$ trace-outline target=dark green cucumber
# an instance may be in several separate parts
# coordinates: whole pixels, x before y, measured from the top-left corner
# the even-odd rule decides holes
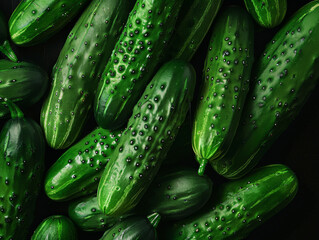
[[[12,103],[8,101],[8,106],[10,110],[12,118],[6,122],[1,131],[0,136],[0,239],[5,240],[17,240],[26,239],[30,226],[33,220],[37,197],[39,192],[42,187],[42,178],[44,170],[44,159],[45,143],[42,131],[39,125],[31,119],[24,118],[22,112]]]
[[[261,0],[263,1],[257,0],[244,0],[246,7],[248,11],[259,25],[260,25],[267,28],[272,28],[278,26],[283,20],[286,14],[287,8],[287,0]]]
[[[132,1],[128,0],[94,0],[84,12],[70,33],[55,65],[52,72],[53,83],[48,97],[44,103],[41,113],[41,123],[43,127],[48,144],[53,148],[58,149],[63,149],[69,147],[77,138],[84,126],[89,112],[92,107],[99,80],[104,69],[108,59],[119,36],[131,9]]]
[[[70,219],[64,216],[60,215],[56,215],[48,217],[44,220],[40,224],[32,235],[31,240],[76,240],[77,238],[77,232],[74,225]]]
[[[169,45],[169,49],[167,59],[171,59],[175,58],[180,59],[187,61],[190,61],[199,46],[207,33],[214,19],[222,4],[223,0],[184,0],[176,25],[176,27]]]
[[[167,49],[166,48],[174,28],[179,11],[184,0],[177,0],[173,1],[169,0],[153,1],[155,0],[138,0],[130,14],[124,30],[121,35],[110,58],[100,81],[95,101],[95,118],[99,126],[105,128],[114,129],[123,125],[132,113],[132,109],[142,94],[147,84],[154,73]]]
[[[105,167],[109,160],[110,155],[114,150],[118,143],[118,141],[121,135],[120,131],[116,131],[113,133],[108,130],[97,128],[76,144],[70,148],[51,166],[46,175],[45,182],[45,191],[48,197],[58,201],[67,200],[86,195],[90,193],[96,192],[100,178]]]
[[[1,10],[0,13],[0,52],[1,52],[5,55],[12,61],[16,62],[18,60],[13,50],[12,49],[10,44],[8,40],[8,25],[4,15],[3,14]]]
[[[108,215],[119,216],[127,212],[131,209],[136,206],[154,178],[171,145],[180,127],[184,120],[193,96],[196,75],[192,66],[184,61],[178,60],[173,60],[163,65],[154,77],[147,87],[137,105],[134,107],[133,114],[129,121],[126,129],[123,133],[120,143],[110,157],[110,161],[101,178],[98,190],[98,197],[99,205],[104,213]]]
[[[20,62],[18,63],[7,60],[0,60],[0,96],[4,98],[8,99],[22,107],[31,106],[40,100],[44,94],[47,88],[48,82],[48,76],[46,72],[39,67],[33,64],[25,62]],[[8,113],[8,109],[4,108],[1,104],[0,109],[0,117],[4,116]]]
[[[244,175],[254,167],[276,139],[285,131],[293,119],[297,116],[308,97],[317,84],[319,76],[319,48],[317,43],[319,42],[319,1],[312,1],[299,10],[285,26],[279,31],[268,45],[263,55],[258,60],[254,69],[254,81],[248,94],[239,126],[231,146],[225,156],[213,163],[214,169],[220,174],[228,178],[238,178]]]
[[[147,218],[138,216],[134,216],[126,219],[119,223],[109,230],[105,232],[105,233],[100,240],[138,240],[136,239],[145,240],[157,240],[157,235],[156,228],[159,223],[160,219],[160,215],[158,213],[154,213]]]
[[[9,30],[12,41],[17,45],[28,46],[35,45],[45,41],[59,31],[85,7],[89,0],[22,0],[12,14],[9,20]]]
[[[227,183],[218,187],[214,193],[210,204],[205,206],[201,212],[186,219],[180,221],[166,228],[165,240],[204,239],[218,239],[239,240],[246,237],[249,233],[278,212],[288,204],[294,197],[298,188],[298,182],[296,177],[292,171],[287,167],[283,165],[271,165],[260,168],[249,175],[239,180]]]
[[[192,138],[192,146],[200,166],[198,173],[202,175],[205,169],[206,164],[223,155],[228,149],[232,141],[236,131],[249,86],[249,82],[252,66],[254,59],[254,28],[253,21],[247,12],[239,7],[233,6],[225,9],[219,17],[214,27],[207,54],[203,74],[203,80],[201,88],[200,99],[197,106],[193,127]]]

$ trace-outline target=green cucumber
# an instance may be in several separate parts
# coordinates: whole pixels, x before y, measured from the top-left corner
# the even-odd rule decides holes
[[[163,65],[154,77],[147,87],[138,103],[133,110],[133,114],[129,121],[126,129],[123,133],[120,143],[110,157],[110,161],[104,171],[99,184],[98,193],[98,197],[99,205],[104,213],[108,215],[119,216],[127,212],[136,206],[154,178],[170,147],[180,127],[184,120],[193,96],[196,78],[195,71],[191,65],[181,60],[173,60]]]
[[[13,50],[12,49],[10,44],[8,40],[8,27],[7,22],[4,15],[2,11],[0,11],[0,52],[1,52],[5,55],[12,61],[17,62],[18,60]]]
[[[233,6],[225,9],[219,17],[214,27],[207,54],[203,74],[203,80],[201,88],[200,99],[197,106],[193,127],[192,138],[192,146],[200,166],[198,173],[202,175],[205,169],[206,164],[223,155],[228,149],[232,141],[236,131],[249,86],[249,82],[252,66],[254,59],[254,28],[253,21],[247,12],[239,7]]]
[[[157,240],[157,235],[156,228],[159,223],[160,219],[160,215],[158,213],[154,213],[147,218],[138,216],[134,216],[126,219],[119,223],[109,230],[105,232],[105,233],[100,240],[135,240],[139,239],[144,240]]]
[[[176,25],[176,27],[169,45],[169,49],[167,59],[171,59],[175,58],[180,59],[187,61],[190,61],[193,56],[203,40],[209,29],[222,4],[224,0],[184,0]]]
[[[7,60],[0,60],[0,96],[9,100],[17,104],[22,107],[31,106],[40,100],[44,94],[47,88],[48,82],[48,76],[46,72],[36,65],[30,63],[24,62],[20,62],[18,63]],[[0,117],[4,116],[8,113],[8,109],[4,108],[1,104],[0,109]]]
[[[86,195],[95,192],[97,189],[99,181],[103,171],[109,160],[111,154],[117,145],[121,135],[120,131],[116,131],[113,133],[108,130],[97,128],[76,144],[70,148],[51,166],[46,175],[44,185],[46,194],[50,199],[58,201],[67,200]]]
[[[59,31],[85,7],[89,0],[22,0],[12,14],[9,20],[9,30],[12,41],[17,45],[28,46],[36,45],[45,41]]]
[[[254,81],[248,95],[243,111],[239,126],[229,150],[225,156],[213,162],[214,169],[220,174],[228,178],[239,178],[248,172],[255,166],[272,144],[287,128],[292,121],[298,114],[305,103],[308,97],[317,84],[319,76],[319,48],[317,43],[319,40],[319,1],[312,1],[300,9],[292,18],[274,37],[272,41],[268,44],[264,53],[256,62],[253,75]]]
[[[7,103],[11,113],[11,119],[6,122],[1,131],[0,136],[0,239],[7,240],[17,240],[26,239],[30,226],[33,220],[37,197],[41,188],[42,178],[44,170],[44,159],[45,143],[42,131],[39,125],[31,119],[24,118],[23,114],[17,106],[10,102]]]
[[[257,0],[244,0],[246,7],[248,11],[259,25],[260,25],[267,28],[273,28],[279,25],[283,20],[286,14],[287,8],[287,0],[261,0],[263,1]]]
[[[95,104],[94,108],[95,118],[99,126],[109,129],[115,129],[125,124],[127,120],[132,113],[132,109],[143,92],[147,84],[153,75],[167,49],[166,48],[172,34],[180,8],[184,0],[174,0],[176,1],[166,0],[157,1],[151,0],[138,0],[130,14],[124,30],[116,44],[99,84],[95,100]]]
[[[49,217],[44,220],[40,224],[32,235],[31,240],[76,240],[77,238],[77,233],[74,225],[70,219],[62,215],[55,215]]]
[[[258,169],[249,175],[239,180],[227,183],[218,187],[214,193],[210,204],[205,206],[201,212],[186,219],[184,219],[166,228],[165,233],[165,239],[169,240],[200,239],[218,239],[239,240],[245,238],[249,233],[278,212],[288,204],[294,197],[298,188],[298,182],[296,177],[292,171],[287,167],[283,165],[270,165]]]
[[[49,95],[43,105],[41,113],[41,123],[44,129],[46,139],[50,147],[57,149],[64,149],[68,147],[76,140],[84,126],[89,113],[92,107],[99,80],[104,69],[108,59],[119,36],[131,9],[132,2],[128,0],[94,0],[84,12],[70,33],[55,65],[52,72],[53,82]]]

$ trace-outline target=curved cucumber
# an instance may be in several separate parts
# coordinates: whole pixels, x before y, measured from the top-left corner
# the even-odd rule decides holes
[[[5,55],[12,61],[17,62],[18,60],[15,54],[12,49],[10,44],[8,40],[8,25],[4,15],[3,14],[1,10],[0,13],[0,52],[1,52]]]
[[[164,239],[170,240],[199,239],[218,239],[239,240],[245,238],[249,233],[278,212],[288,204],[294,197],[298,188],[298,182],[296,177],[292,171],[287,167],[283,165],[271,165],[260,168],[249,175],[239,180],[227,183],[218,187],[214,193],[210,205],[205,207],[201,212],[191,217],[175,223],[167,228]]]
[[[268,45],[263,55],[256,63],[254,74],[255,78],[245,104],[239,126],[228,152],[223,158],[213,162],[214,169],[220,174],[228,178],[239,178],[248,172],[256,165],[263,155],[282,132],[285,131],[293,119],[297,116],[308,97],[316,85],[319,77],[319,49],[317,43],[319,40],[319,1],[312,1],[299,10],[285,26],[279,31]]]
[[[164,64],[154,77],[145,90],[143,95],[136,106],[121,139],[120,143],[111,156],[108,164],[100,180],[98,191],[98,197],[99,205],[104,213],[108,215],[120,216],[131,209],[136,206],[154,178],[171,145],[180,127],[184,120],[193,96],[196,75],[192,66],[184,61],[176,60]]]
[[[9,20],[9,31],[13,42],[18,45],[29,46],[43,42],[51,37],[60,30],[84,8],[89,0],[22,0],[12,14]]]
[[[166,59],[174,59],[172,58],[181,59],[186,61],[190,61],[199,46],[207,33],[224,0],[185,0],[182,7],[176,24],[176,28],[173,34],[170,42],[169,47],[168,55]]]
[[[227,7],[219,17],[214,27],[207,54],[203,73],[204,77],[201,89],[200,100],[197,106],[193,127],[192,138],[192,145],[196,158],[200,165],[199,174],[202,175],[208,161],[212,161],[225,153],[228,149],[232,141],[237,128],[239,120],[248,90],[251,70],[254,59],[254,28],[252,19],[246,11],[239,7]]]
[[[100,77],[128,16],[131,4],[130,0],[94,0],[89,6],[82,15],[70,33],[55,65],[53,69],[53,83],[49,95],[42,108],[41,115],[41,123],[43,127],[48,144],[53,148],[58,149],[64,149],[70,146],[77,138],[83,128],[89,112],[91,110]]]
[[[45,191],[48,197],[54,200],[67,200],[86,195],[96,191],[101,176],[106,164],[108,163],[110,155],[114,150],[118,143],[118,141],[121,135],[119,130],[113,133],[108,130],[97,128],[72,147],[67,150],[50,168],[47,173],[45,180]]]
[[[12,118],[6,122],[1,131],[0,136],[0,227],[0,239],[15,240],[26,239],[30,226],[33,220],[37,197],[39,192],[42,187],[42,178],[44,170],[44,157],[45,143],[42,131],[39,125],[34,121],[30,119],[24,118],[22,112],[12,103],[8,102],[8,106],[10,110]]]
[[[114,49],[100,81],[95,101],[95,118],[99,126],[109,129],[114,129],[123,125],[132,113],[132,109],[142,94],[146,86],[159,64],[163,54],[166,52],[166,46],[171,36],[183,0],[174,0],[176,1],[166,0],[157,1],[151,0],[138,0],[130,14],[124,30]]]
[[[260,25],[267,28],[272,28],[278,26],[283,20],[286,14],[287,8],[287,0],[262,0],[264,1],[256,0],[244,0],[246,7],[248,11],[259,25]]]
[[[71,220],[64,216],[60,215],[55,215],[47,218],[42,222],[40,224],[35,231],[31,238],[31,240],[76,240],[77,238],[77,233],[74,225]]]
[[[48,82],[48,76],[46,72],[39,67],[33,64],[25,62],[20,62],[18,63],[7,60],[0,60],[0,96],[9,100],[17,104],[22,107],[27,106],[31,106],[40,100],[44,94],[47,88]],[[0,117],[5,116],[9,111],[0,104]]]

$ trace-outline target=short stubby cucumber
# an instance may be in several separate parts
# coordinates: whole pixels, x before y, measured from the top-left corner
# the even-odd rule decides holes
[[[192,146],[200,166],[198,173],[202,175],[207,163],[226,153],[230,145],[237,129],[242,110],[249,87],[249,82],[252,66],[254,59],[254,28],[253,21],[249,15],[243,8],[232,6],[225,8],[214,26],[212,36],[210,40],[203,73],[203,79],[199,101],[197,107],[193,126],[192,139]]]
[[[160,219],[160,214],[154,213],[147,218],[139,216],[133,216],[126,219],[116,225],[112,228],[105,232],[105,233],[100,240],[133,240],[137,239],[146,240],[157,240],[157,235],[156,228],[159,223]]]
[[[193,96],[196,78],[195,69],[189,64],[180,60],[173,60],[163,65],[149,84],[144,92],[137,105],[134,107],[132,116],[129,120],[126,130],[123,133],[119,144],[111,155],[109,163],[104,171],[99,184],[98,193],[98,198],[99,206],[106,215],[120,216],[127,212],[137,205],[157,173],[162,162],[163,161],[177,134],[179,129],[185,118]]]
[[[105,67],[106,63],[123,28],[131,8],[132,2],[128,0],[94,0],[87,8],[71,31],[67,39],[56,63],[53,69],[52,77],[53,83],[49,94],[42,108],[41,115],[41,123],[44,129],[46,139],[50,147],[57,149],[64,149],[70,146],[77,138],[83,128],[94,101],[94,96],[97,90],[98,82]]]
[[[12,41],[17,45],[28,46],[35,45],[45,41],[59,31],[85,7],[89,0],[22,0],[12,14],[9,20],[9,30]]]
[[[130,14],[124,30],[121,35],[114,49],[100,81],[95,101],[95,118],[99,126],[110,129],[115,129],[125,124],[132,113],[132,109],[142,94],[146,86],[153,75],[167,49],[167,45],[169,41],[174,28],[179,11],[184,0],[174,0],[176,1],[166,0],[157,1],[151,0],[138,0]]]
[[[5,55],[12,61],[16,62],[18,60],[13,50],[12,49],[10,44],[8,40],[8,25],[4,15],[3,14],[1,10],[0,13],[0,52],[1,52]]]
[[[244,0],[246,7],[248,11],[259,25],[260,25],[267,28],[272,28],[278,26],[283,20],[286,14],[287,8],[287,0],[261,0],[263,1],[257,0]]]
[[[5,240],[17,240],[26,239],[30,226],[33,220],[36,203],[39,192],[42,187],[42,178],[44,170],[44,162],[45,142],[41,128],[33,119],[24,118],[23,114],[14,103],[6,102],[11,112],[11,119],[6,122],[1,131],[0,136],[0,227],[0,239]]]
[[[218,239],[239,240],[247,237],[249,233],[275,214],[288,205],[288,203],[295,197],[298,187],[298,182],[296,177],[292,171],[286,166],[277,164],[279,165],[271,165],[259,168],[249,175],[239,180],[226,183],[226,184],[218,186],[215,190],[210,204],[205,206],[202,211],[197,214],[168,226],[164,235],[166,240],[205,239]]]
[[[30,63],[24,62],[20,62],[18,63],[7,60],[0,60],[0,96],[9,100],[17,104],[21,107],[31,106],[40,100],[44,94],[47,88],[48,82],[48,74],[38,66]],[[0,105],[0,117],[6,116],[9,110]]]
[[[70,219],[62,215],[53,215],[43,220],[34,232],[31,238],[31,240],[76,240],[77,238],[77,233],[76,229],[74,225]]]
[[[176,24],[176,28],[172,36],[169,46],[168,54],[167,59],[181,59],[186,61],[190,61],[193,56],[207,33],[224,0],[185,0],[182,7]]]
[[[317,42],[319,41],[319,1],[312,1],[300,9],[292,18],[274,37],[272,41],[268,44],[264,53],[256,63],[254,70],[254,81],[247,97],[238,129],[231,146],[225,156],[213,162],[214,169],[220,174],[228,178],[239,178],[248,172],[255,166],[272,144],[287,128],[291,122],[298,114],[318,82],[319,74],[319,50]]]
[[[110,155],[114,150],[121,136],[121,132],[119,131],[112,132],[101,128],[97,128],[69,149],[51,166],[46,175],[44,184],[45,186],[45,191],[48,197],[53,200],[60,201],[67,200],[86,195],[90,193],[96,192],[100,178],[105,167],[109,160]]]

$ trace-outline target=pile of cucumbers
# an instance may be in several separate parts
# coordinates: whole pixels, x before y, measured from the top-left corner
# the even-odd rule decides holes
[[[292,202],[302,182],[294,165],[270,154],[270,150],[301,111],[316,87],[319,76],[319,0],[305,1],[297,6],[285,0],[244,0],[240,1],[206,0],[62,0],[23,0],[7,7],[0,17],[0,90],[0,240],[74,240],[78,239],[125,240],[254,239],[249,237],[261,225]],[[268,221],[261,229],[266,232],[271,226]],[[274,158],[267,163],[265,156]],[[36,58],[42,50],[42,59]],[[310,232],[307,236],[314,237],[315,233]]]

